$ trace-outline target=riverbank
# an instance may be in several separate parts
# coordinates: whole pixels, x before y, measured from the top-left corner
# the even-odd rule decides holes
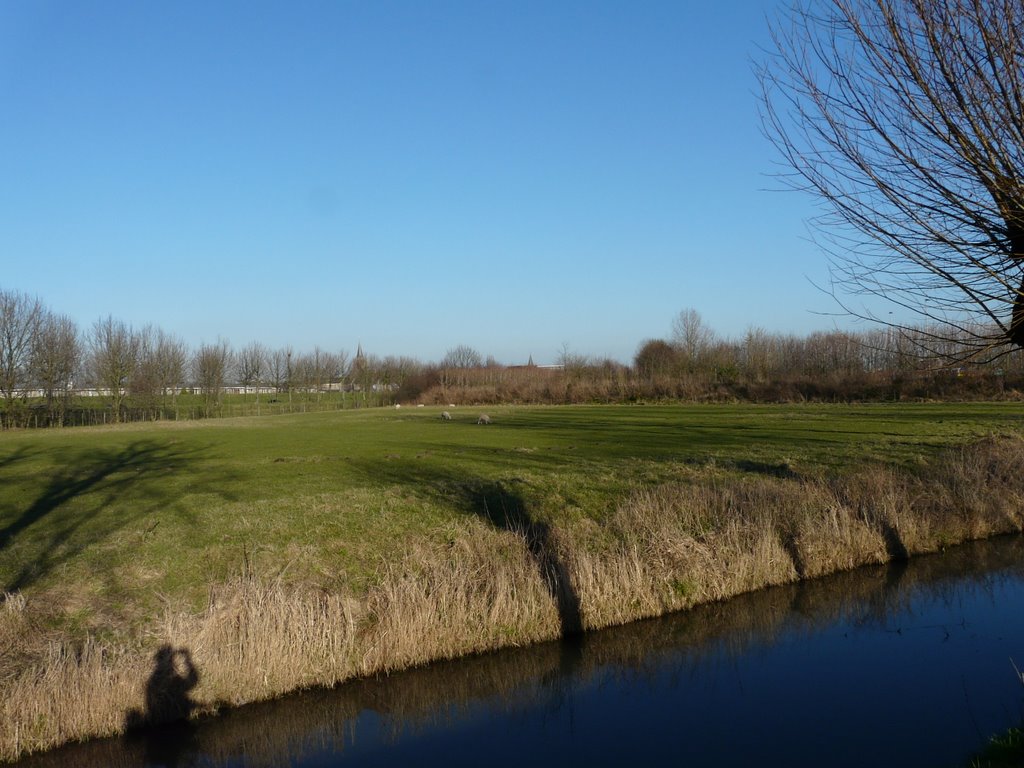
[[[426,515],[429,534],[403,537],[363,583],[290,578],[289,569],[265,570],[266,559],[248,552],[235,575],[212,581],[201,610],[167,600],[155,619],[138,623],[138,631],[115,636],[91,629],[73,636],[28,589],[11,594],[0,606],[0,688],[0,756],[8,760],[71,740],[120,733],[128,726],[169,716],[203,714],[288,692],[503,647],[519,646],[683,609],[768,586],[945,548],[960,542],[1023,530],[1024,440],[1011,434],[922,454],[912,462],[862,461],[862,470],[809,474],[790,464],[748,460],[741,473],[713,461],[683,463],[652,483],[633,482],[603,514],[586,514],[568,479],[556,486],[568,512],[554,517],[537,509],[535,482],[526,469],[500,476],[435,477],[429,493],[460,499],[464,514],[447,518]],[[395,471],[425,484],[425,472],[403,464]],[[377,515],[395,514],[382,502]]]
[[[482,753],[495,766],[620,764],[718,766],[756,762],[800,768],[897,764],[905,767],[968,766],[989,733],[1003,733],[1021,704],[1021,691],[1006,656],[1014,655],[1024,617],[1024,536],[1010,536],[964,545],[904,563],[864,568],[751,593],[663,617],[588,633],[575,641],[558,641],[427,665],[403,673],[362,679],[331,689],[311,690],[133,737],[99,739],[38,754],[16,764],[21,768],[131,768],[145,764],[223,766],[424,765],[469,765]]]

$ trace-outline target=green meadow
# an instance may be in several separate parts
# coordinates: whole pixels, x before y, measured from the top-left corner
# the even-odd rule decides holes
[[[198,610],[206,603],[209,586],[246,570],[286,581],[359,595],[373,582],[382,565],[396,560],[417,539],[444,539],[468,515],[499,522],[510,493],[533,520],[555,523],[582,516],[601,522],[632,489],[691,478],[695,468],[710,467],[725,473],[812,476],[842,473],[869,463],[893,463],[912,468],[940,448],[997,431],[1020,431],[1024,412],[1019,404],[978,404],[750,406],[746,405],[512,407],[489,409],[492,425],[476,425],[478,409],[452,408],[452,421],[441,421],[439,408],[378,409],[225,420],[0,433],[0,590],[44,597],[54,608],[50,621],[65,631],[106,635],[143,627],[164,608]]]

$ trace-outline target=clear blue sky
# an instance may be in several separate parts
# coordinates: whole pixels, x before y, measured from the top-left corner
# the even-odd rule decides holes
[[[812,202],[794,193],[769,192],[775,156],[760,132],[751,62],[766,39],[766,18],[779,4],[770,0],[634,2],[60,2],[4,0],[0,16],[0,287],[28,292],[87,327],[107,313],[137,326],[153,323],[196,344],[225,337],[237,348],[256,338],[271,346],[320,347],[439,359],[447,348],[466,343],[504,362],[551,361],[565,342],[576,352],[628,360],[644,338],[665,337],[679,309],[694,307],[719,334],[740,336],[748,326],[799,333],[832,327],[833,302],[809,283],[828,279],[825,259],[805,237]]]

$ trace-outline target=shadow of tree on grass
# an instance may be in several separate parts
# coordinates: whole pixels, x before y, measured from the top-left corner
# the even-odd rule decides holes
[[[38,451],[26,446],[21,446],[16,450],[4,456],[0,456],[0,470],[15,465],[33,457]]]
[[[4,558],[16,543],[24,543],[20,565],[14,565],[5,581],[0,581],[0,591],[14,592],[28,587],[94,544],[110,536],[129,523],[154,514],[189,514],[176,497],[173,481],[188,473],[190,491],[224,493],[193,469],[206,456],[206,449],[147,440],[138,440],[122,447],[84,450],[67,448],[51,452],[52,476],[26,505],[9,502],[0,509],[0,558]],[[10,456],[0,459],[0,466],[9,465],[26,457]],[[0,575],[5,571],[0,559]]]
[[[774,463],[744,459],[735,461],[734,466],[740,471],[782,479],[795,480],[800,479],[801,475],[794,470],[787,462]]]
[[[464,488],[464,499],[471,505],[475,514],[487,520],[496,527],[522,535],[551,597],[555,602],[558,611],[562,638],[580,634],[583,630],[580,608],[580,600],[572,585],[568,570],[559,553],[549,525],[543,521],[532,518],[522,497],[499,482],[486,482]]]
[[[495,527],[521,536],[558,611],[563,638],[580,634],[583,630],[579,598],[572,584],[568,570],[549,524],[533,513],[523,495],[514,489],[514,483],[451,472],[437,465],[406,461],[395,457],[382,461],[349,460],[348,466],[376,484],[397,485],[421,497],[425,497],[462,510],[486,521]]]

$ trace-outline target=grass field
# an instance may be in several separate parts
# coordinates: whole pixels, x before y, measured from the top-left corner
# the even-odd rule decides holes
[[[443,535],[445,526],[466,515],[483,514],[489,488],[512,487],[534,519],[556,522],[567,517],[605,518],[631,488],[685,479],[695,466],[712,464],[734,472],[819,474],[846,470],[874,461],[913,464],[937,448],[995,430],[1018,429],[1024,422],[1024,409],[1012,404],[967,405],[554,407],[494,409],[492,426],[476,426],[477,411],[455,408],[452,422],[441,422],[438,408],[368,410],[263,418],[0,434],[0,591],[49,592],[71,608],[66,619],[99,632],[145,620],[166,602],[199,608],[206,599],[208,586],[241,570],[246,560],[262,572],[333,588],[364,589],[383,561],[394,557],[412,538]]]
[[[441,421],[439,408],[383,409],[111,427],[0,433],[0,591],[15,595],[0,603],[0,682],[25,679],[21,669],[36,663],[39,686],[47,675],[45,658],[82,659],[85,646],[141,657],[131,673],[143,678],[150,649],[174,627],[222,604],[223,585],[251,579],[304,594],[306,630],[285,629],[291,642],[321,622],[313,614],[332,611],[373,641],[323,641],[339,668],[321,676],[305,668],[257,691],[227,695],[237,683],[225,680],[207,701],[248,701],[294,687],[498,645],[534,641],[571,628],[606,625],[780,581],[897,555],[885,537],[912,527],[895,512],[864,512],[891,502],[826,499],[817,484],[878,465],[910,475],[934,462],[942,449],[994,433],[1021,433],[1024,409],[1015,404],[863,405],[859,406],[591,406],[490,408],[493,425],[476,425],[477,410],[452,408],[453,421]],[[110,732],[114,718],[47,735],[55,715],[48,710],[33,736],[0,733],[0,757],[86,733]],[[771,506],[807,506],[796,517],[751,523]],[[618,592],[626,570],[643,571],[646,586],[631,597]],[[848,561],[812,562],[843,539],[853,553]],[[267,593],[260,592],[258,612],[264,625],[285,622],[266,616]],[[448,633],[433,651],[423,639],[432,632]],[[337,595],[363,606],[356,621]],[[772,572],[762,578],[744,558],[757,560]],[[701,488],[683,504],[678,489],[692,486]],[[475,620],[481,639],[461,641]],[[558,582],[575,584],[572,595],[556,594]],[[607,562],[578,554],[615,551]],[[454,587],[439,575],[445,569],[458,574]],[[937,528],[920,548],[937,547]],[[844,503],[851,510],[839,523],[835,510]],[[706,584],[695,573],[702,570],[718,574]],[[394,646],[400,628],[414,635]]]

